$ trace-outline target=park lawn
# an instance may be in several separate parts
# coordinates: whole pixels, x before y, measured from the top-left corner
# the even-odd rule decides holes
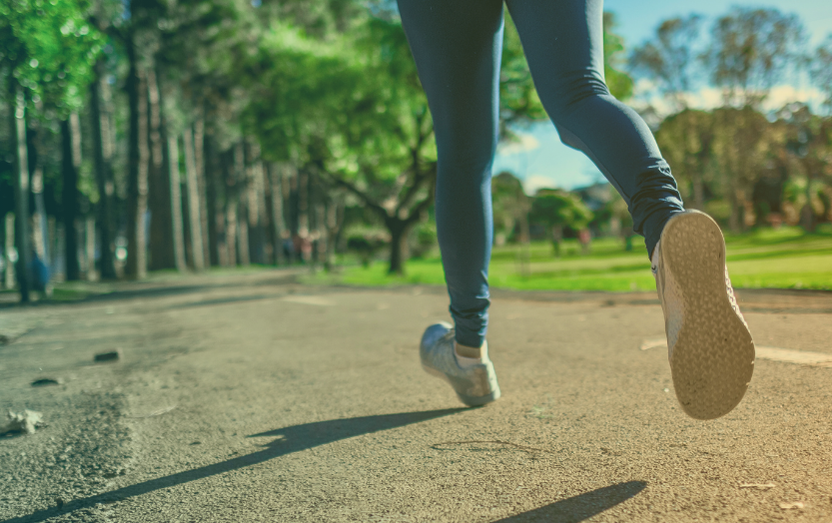
[[[566,240],[562,248],[562,258],[554,258],[551,243],[534,241],[527,249],[525,256],[520,256],[523,248],[515,245],[496,247],[492,255],[489,279],[492,287],[525,290],[553,290],[648,291],[656,289],[642,241],[634,241],[633,251],[626,252],[620,239],[603,238],[593,241],[591,254],[582,255],[576,240]],[[740,288],[795,288],[832,290],[832,227],[826,226],[810,235],[795,227],[757,230],[747,234],[726,236],[729,272],[734,286]],[[441,260],[437,257],[408,260],[405,276],[388,276],[386,261],[378,260],[367,269],[347,259],[339,274],[318,273],[306,279],[311,283],[335,283],[360,286],[384,286],[410,284],[444,284]]]

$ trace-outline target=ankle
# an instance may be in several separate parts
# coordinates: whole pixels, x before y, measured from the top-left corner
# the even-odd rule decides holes
[[[460,344],[457,342],[454,343],[454,351],[456,356],[469,359],[481,359],[487,355],[487,345],[485,341],[481,347],[473,347]]]

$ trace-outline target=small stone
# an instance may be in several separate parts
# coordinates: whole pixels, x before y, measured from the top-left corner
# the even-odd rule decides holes
[[[121,357],[121,351],[122,350],[118,349],[114,351],[105,352],[96,354],[94,358],[94,362],[106,362],[119,360]]]
[[[26,409],[20,413],[16,413],[9,411],[7,417],[7,423],[0,425],[0,435],[10,433],[22,433],[31,434],[35,433],[36,429],[45,426],[41,413]]]
[[[791,503],[780,503],[779,505],[781,509],[786,510],[800,509],[804,509],[804,503],[800,502],[793,502]]]
[[[33,387],[37,387],[53,385],[58,385],[62,383],[62,380],[58,379],[48,378],[41,378],[32,382],[31,384]]]

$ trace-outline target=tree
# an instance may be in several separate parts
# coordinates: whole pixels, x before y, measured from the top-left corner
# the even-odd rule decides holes
[[[832,115],[832,34],[829,34],[821,45],[816,49],[810,68],[810,75],[815,85],[825,94],[824,106],[827,111],[827,115]]]
[[[503,171],[492,178],[492,209],[495,225],[495,230],[503,232],[494,235],[498,244],[510,238],[519,223],[521,230],[521,242],[528,242],[528,216],[531,206],[530,200],[524,191],[521,181],[508,171]]]
[[[720,108],[713,111],[714,131],[712,144],[714,176],[717,183],[710,185],[716,195],[727,200],[730,209],[728,217],[729,227],[733,232],[742,232],[752,221],[752,189],[763,173],[772,153],[777,149],[778,137],[766,116],[748,105],[740,109],[729,107]]]
[[[794,103],[787,105],[778,112],[779,120],[787,126],[784,148],[797,162],[805,178],[800,213],[800,223],[809,233],[815,230],[817,220],[816,215],[822,212],[823,204],[819,197],[817,183],[829,179],[832,172],[832,121],[815,116],[806,104]]]
[[[664,119],[655,134],[656,139],[664,156],[673,169],[674,175],[680,182],[680,188],[686,198],[691,197],[693,209],[705,209],[705,194],[714,190],[706,186],[713,183],[710,166],[713,156],[712,145],[714,139],[715,125],[714,116],[711,112],[687,108]]]
[[[704,209],[704,174],[709,152],[711,122],[703,111],[689,111],[687,97],[699,83],[695,74],[696,58],[696,45],[699,35],[702,19],[700,15],[692,14],[686,17],[673,18],[662,21],[656,30],[654,37],[635,49],[630,59],[630,65],[633,70],[656,82],[658,90],[671,105],[673,116],[663,121],[656,137],[665,156],[679,181],[690,181],[693,208]]]
[[[740,107],[749,106],[758,109],[776,81],[782,80],[784,74],[802,61],[801,46],[805,39],[803,26],[797,15],[782,13],[775,9],[733,7],[729,13],[719,18],[713,25],[711,45],[705,53],[703,59],[711,72],[711,79],[714,85],[723,89],[723,96],[726,104]]]
[[[262,73],[256,76],[263,96],[255,100],[249,110],[250,119],[259,136],[269,160],[294,163],[301,172],[309,172],[333,185],[344,188],[361,200],[384,224],[391,236],[390,272],[403,272],[403,243],[411,227],[419,221],[432,203],[433,178],[435,174],[435,148],[432,141],[432,124],[404,34],[398,23],[377,19],[370,19],[352,34],[333,45],[312,41],[286,27],[276,28],[265,38],[259,61]]]
[[[673,106],[673,112],[681,111],[688,107],[687,95],[693,90],[698,83],[694,74],[696,62],[696,47],[702,20],[700,15],[692,14],[685,17],[672,18],[662,21],[657,28],[652,39],[635,48],[630,58],[630,66],[633,71],[646,77],[657,83],[657,88]]]
[[[584,229],[592,219],[593,214],[578,197],[563,190],[557,189],[539,189],[532,202],[530,219],[534,222],[546,224],[554,249],[555,256],[560,257],[560,244],[562,240],[564,227],[568,227],[574,230]]]
[[[31,256],[29,240],[29,214],[28,203],[30,187],[26,129],[26,116],[45,116],[41,111],[54,111],[60,119],[68,117],[71,110],[80,106],[80,94],[91,79],[91,65],[101,48],[101,37],[85,20],[87,5],[83,0],[70,0],[47,6],[40,2],[12,0],[0,5],[0,67],[5,73],[14,141],[15,163],[17,168],[16,217],[16,234],[21,270],[19,274],[22,301],[29,301]]]
[[[626,64],[624,56],[624,39],[618,35],[614,31],[618,24],[616,17],[613,12],[604,12],[603,22],[604,40],[605,80],[611,93],[619,100],[625,100],[631,97],[633,92],[633,79],[623,71]]]

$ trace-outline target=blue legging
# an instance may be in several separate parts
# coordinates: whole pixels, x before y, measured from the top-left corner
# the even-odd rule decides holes
[[[432,113],[438,153],[438,165],[435,209],[439,242],[458,343],[468,346],[481,347],[486,333],[489,295],[487,279],[493,232],[490,186],[491,170],[498,140],[499,108],[499,69],[503,35],[503,0],[398,0],[402,21]],[[604,80],[603,34],[603,0],[505,0],[519,33],[539,97],[565,144],[586,153],[626,201],[637,233],[645,236],[648,253],[652,252],[669,217],[684,210],[677,185],[647,125],[637,113],[611,96]]]

